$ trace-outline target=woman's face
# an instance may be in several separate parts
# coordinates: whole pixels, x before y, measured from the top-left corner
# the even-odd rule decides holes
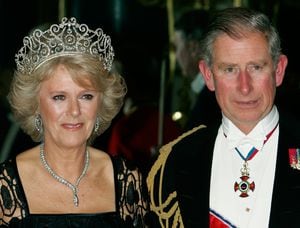
[[[49,142],[61,146],[70,148],[80,146],[86,143],[87,140],[90,136],[93,130],[97,114],[98,107],[100,103],[100,93],[94,89],[92,84],[89,82],[91,88],[85,88],[80,86],[73,81],[71,76],[64,66],[60,65],[49,78],[41,83],[41,87],[39,93],[39,110],[43,123],[45,143]]]

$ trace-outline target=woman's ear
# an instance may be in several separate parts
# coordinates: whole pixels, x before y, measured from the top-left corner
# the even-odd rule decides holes
[[[215,89],[214,81],[213,78],[213,74],[210,68],[203,59],[199,63],[199,69],[201,73],[203,78],[204,78],[206,85],[207,86],[209,90],[214,91]]]

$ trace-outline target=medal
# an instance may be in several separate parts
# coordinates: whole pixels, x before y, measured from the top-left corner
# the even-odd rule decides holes
[[[247,161],[246,160],[241,169],[241,175],[240,180],[239,182],[235,182],[234,186],[234,190],[235,192],[239,191],[240,195],[239,196],[244,198],[245,197],[249,197],[248,192],[251,191],[253,192],[255,188],[255,184],[253,180],[252,183],[249,176],[249,170]]]
[[[300,170],[300,149],[298,148],[290,148],[289,151],[289,161],[290,165],[292,168]]]
[[[245,158],[236,146],[235,149],[235,150],[244,161],[243,167],[241,169],[241,175],[238,182],[236,181],[234,184],[234,191],[237,192],[237,190],[240,194],[238,195],[243,198],[247,197],[249,196],[249,192],[253,192],[255,189],[255,182],[250,179],[248,163],[249,159],[250,160],[257,154],[259,150],[254,147],[249,151],[246,157]],[[263,145],[265,144],[277,127],[278,125],[278,123],[277,123],[273,130],[268,134],[267,134],[266,138],[263,143]]]

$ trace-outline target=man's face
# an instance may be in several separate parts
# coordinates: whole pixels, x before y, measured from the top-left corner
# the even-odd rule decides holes
[[[215,91],[217,100],[224,115],[230,119],[238,127],[245,132],[249,131],[264,117],[269,113],[273,105],[277,86],[279,86],[282,82],[287,61],[286,57],[281,57],[279,62],[275,68],[272,59],[269,53],[267,39],[260,33],[251,33],[240,39],[233,39],[225,34],[218,37],[215,41],[213,47],[214,51],[212,68],[206,74],[205,78],[208,88]]]

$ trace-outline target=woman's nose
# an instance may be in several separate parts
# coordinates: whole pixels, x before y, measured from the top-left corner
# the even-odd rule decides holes
[[[75,99],[71,101],[70,104],[70,110],[69,110],[72,116],[76,117],[76,116],[80,115],[80,105],[78,101],[78,100]]]

